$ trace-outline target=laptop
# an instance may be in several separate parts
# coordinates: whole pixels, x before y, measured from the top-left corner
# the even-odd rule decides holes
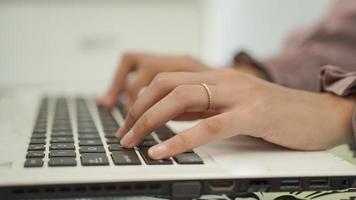
[[[325,151],[312,152],[292,151],[251,137],[239,136],[213,142],[165,160],[151,160],[147,154],[147,148],[173,136],[196,122],[170,122],[154,131],[132,150],[123,148],[114,134],[122,124],[126,114],[122,100],[111,110],[98,106],[92,96],[80,95],[41,95],[29,92],[14,95],[10,92],[0,97],[0,199],[54,198],[141,195],[163,197],[173,199],[191,199],[207,194],[225,194],[232,197],[242,193],[251,192],[319,191],[324,190],[338,190],[356,188],[356,167],[349,163]]]

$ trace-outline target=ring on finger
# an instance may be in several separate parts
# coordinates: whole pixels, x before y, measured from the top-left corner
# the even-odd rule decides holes
[[[212,111],[213,109],[213,100],[212,93],[208,85],[204,83],[200,83],[201,86],[203,86],[208,96],[208,102],[207,109],[205,110],[209,111]]]

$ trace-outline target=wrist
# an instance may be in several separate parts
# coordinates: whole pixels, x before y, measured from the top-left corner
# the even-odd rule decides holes
[[[335,133],[338,137],[339,141],[335,142],[339,144],[352,143],[355,141],[354,132],[352,124],[352,118],[353,114],[356,104],[356,96],[343,97],[337,96],[331,93],[321,93],[321,96],[328,101],[329,107],[329,112],[335,123],[334,125],[336,126],[334,130]],[[326,123],[328,123],[327,120]]]

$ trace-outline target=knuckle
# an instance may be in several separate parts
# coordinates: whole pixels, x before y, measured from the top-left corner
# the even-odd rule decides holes
[[[179,143],[180,148],[184,149],[189,147],[189,144],[186,138],[181,134],[177,134],[176,136],[177,142],[178,145]]]
[[[201,122],[201,126],[204,132],[209,135],[215,135],[219,133],[222,127],[221,128],[221,123],[216,122],[218,121],[210,120],[204,120],[202,121]]]
[[[188,63],[197,63],[198,62],[197,59],[196,60],[193,56],[189,55],[183,55],[182,58],[184,60]]]
[[[148,64],[144,59],[141,64],[140,62],[137,69],[138,72],[146,77],[150,77],[151,81],[154,78],[157,73],[158,73],[156,68],[155,67],[156,65],[150,62]]]
[[[126,121],[130,122],[135,120],[138,116],[138,114],[136,110],[137,109],[131,108],[127,114],[127,120]]]
[[[141,116],[137,125],[137,129],[138,128],[140,132],[144,132],[151,128],[153,126],[152,121],[151,119],[150,121],[150,117],[149,117],[145,114]]]
[[[133,57],[134,53],[130,52],[125,52],[122,56],[122,60],[124,61],[128,61],[129,60]]]
[[[149,68],[153,66],[155,66],[153,60],[151,59],[149,59],[145,58],[147,59],[142,59],[140,63],[139,64],[139,68],[145,69]]]
[[[190,95],[189,87],[184,85],[180,85],[176,87],[172,92],[172,93],[176,99],[180,101],[180,102],[184,104],[184,103],[188,103]]]
[[[159,73],[153,78],[152,83],[153,86],[159,88],[165,88],[169,85],[170,81],[170,78],[169,73],[165,72],[161,72],[163,73]]]

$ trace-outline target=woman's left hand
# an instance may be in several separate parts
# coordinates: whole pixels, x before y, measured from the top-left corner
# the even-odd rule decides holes
[[[265,140],[288,148],[302,150],[317,150],[326,149],[339,144],[350,142],[352,138],[351,117],[354,101],[325,93],[313,93],[286,88],[230,69],[196,73],[186,72],[170,72],[158,74],[134,104],[128,114],[124,125],[117,133],[118,137],[122,137],[121,144],[126,147],[133,147],[154,130],[172,119],[181,120],[202,119],[198,124],[161,143],[149,148],[149,155],[155,159],[166,158],[181,153],[207,143],[236,135],[247,135]],[[201,83],[206,83],[211,91],[212,101],[212,110],[206,111],[209,102],[208,93]]]

